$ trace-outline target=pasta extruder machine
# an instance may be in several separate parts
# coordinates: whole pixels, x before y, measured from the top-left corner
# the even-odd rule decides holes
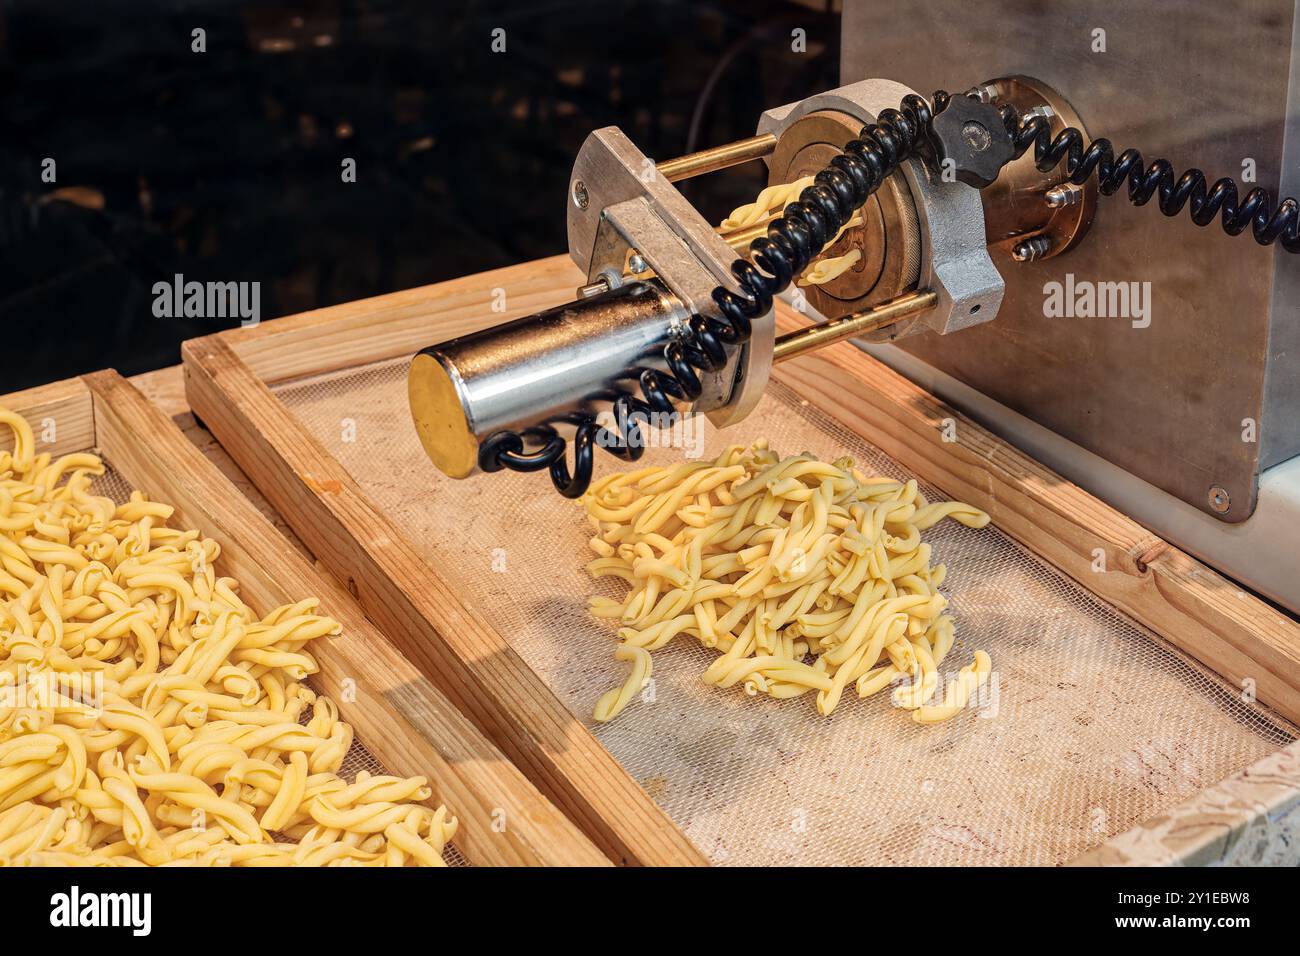
[[[457,478],[502,469],[547,471],[561,494],[579,496],[591,481],[597,446],[628,462],[639,458],[646,426],[671,424],[682,411],[705,413],[719,427],[741,421],[759,400],[772,364],[846,337],[1176,543],[1292,609],[1300,609],[1296,546],[1300,528],[1300,423],[1296,411],[1297,324],[1282,308],[1297,274],[1291,252],[1300,251],[1300,209],[1256,186],[1250,190],[1092,139],[1083,122],[1132,139],[1155,138],[1184,164],[1213,162],[1277,178],[1285,120],[1250,118],[1226,97],[1209,98],[1171,143],[1168,125],[1149,120],[1161,96],[1176,110],[1196,68],[1184,53],[1204,28],[1165,22],[1158,32],[1140,16],[1089,3],[1071,6],[1070,23],[1109,25],[1113,39],[1141,38],[1110,54],[1105,79],[1084,52],[1062,57],[1057,43],[1026,55],[1027,17],[1005,36],[991,37],[960,4],[942,3],[929,47],[917,52],[867,25],[880,11],[851,3],[845,11],[843,87],[765,112],[753,138],[656,164],[614,127],[592,132],[575,161],[566,208],[570,255],[588,279],[568,305],[431,347],[418,354],[409,373],[410,402],[420,440],[438,468]],[[673,187],[680,180],[761,159],[773,186],[815,176],[796,201],[751,226],[720,233]],[[970,62],[1008,72],[960,93],[922,97],[913,82],[942,80]],[[794,284],[810,263],[856,252],[854,265],[823,285]],[[796,332],[776,337],[772,301],[781,294],[816,321]],[[1112,78],[1125,72],[1153,88],[1137,107]],[[1134,206],[1155,205],[1176,224],[1113,199],[1098,214],[1099,196],[1123,191]],[[1235,235],[1246,230],[1265,248],[1188,227],[1186,219]],[[1288,116],[1286,83],[1266,87],[1277,116]],[[860,77],[884,62],[895,66],[904,82]],[[1247,52],[1217,51],[1257,75]]]

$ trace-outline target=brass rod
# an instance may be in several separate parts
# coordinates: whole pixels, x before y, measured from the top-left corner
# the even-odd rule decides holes
[[[732,232],[722,233],[722,237],[735,252],[742,254],[747,252],[750,244],[754,239],[767,234],[767,228],[772,220],[769,218],[747,227],[743,227]]]
[[[931,290],[922,290],[905,294],[854,314],[802,328],[777,337],[774,347],[773,362],[778,363],[847,338],[877,330],[928,310],[937,304],[938,294]]]
[[[686,155],[657,164],[657,171],[672,183],[762,158],[771,154],[776,149],[777,139],[774,134],[768,133]]]

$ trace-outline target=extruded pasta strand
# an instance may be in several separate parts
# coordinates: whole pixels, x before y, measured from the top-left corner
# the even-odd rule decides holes
[[[814,184],[814,178],[810,176],[785,184],[777,184],[764,188],[753,202],[738,207],[718,225],[722,232],[731,232],[756,225],[797,200],[802,192]],[[813,262],[804,272],[798,282],[799,286],[818,285],[831,281],[850,269],[861,259],[862,250],[854,249],[844,255]],[[846,230],[862,225],[864,221],[861,213],[855,213],[823,247],[823,252],[835,244]]]
[[[708,684],[785,700],[811,693],[818,713],[831,715],[849,686],[862,698],[892,687],[891,701],[925,725],[949,720],[965,708],[991,675],[991,659],[982,651],[946,685],[940,669],[954,641],[954,623],[941,592],[946,567],[931,565],[931,548],[921,534],[946,517],[972,528],[987,526],[989,515],[961,502],[927,502],[915,483],[861,475],[847,458],[825,463],[805,454],[779,458],[760,440],[748,448],[733,445],[715,460],[606,476],[594,484],[583,499],[593,530],[591,576],[620,579],[628,588],[622,601],[601,595],[589,599],[593,615],[619,622],[617,658],[632,664],[626,682],[601,697],[593,715],[598,722],[610,721],[629,705],[651,675],[651,653],[685,633],[719,654],[701,676]]]

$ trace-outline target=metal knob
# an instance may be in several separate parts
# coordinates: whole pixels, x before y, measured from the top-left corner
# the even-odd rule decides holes
[[[1014,146],[997,108],[965,95],[951,97],[947,107],[933,118],[934,147],[940,163],[951,162],[957,180],[980,189],[994,183],[1001,169],[1014,158]]]

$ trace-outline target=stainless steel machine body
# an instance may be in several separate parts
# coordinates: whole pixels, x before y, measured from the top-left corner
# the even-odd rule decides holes
[[[714,311],[711,294],[718,285],[736,291],[738,287],[729,269],[737,254],[659,170],[620,130],[611,127],[591,133],[574,163],[567,214],[570,258],[587,273],[589,283],[602,279],[612,286],[624,281],[625,263],[636,254],[681,300],[686,308],[696,313]],[[744,417],[753,409],[766,385],[774,333],[774,317],[769,313],[754,322],[754,335],[719,372],[703,374],[704,393],[693,410],[707,413],[719,427]]]
[[[595,414],[620,388],[636,390],[639,369],[666,370],[663,354],[668,343],[689,340],[692,315],[717,315],[714,289],[740,290],[731,268],[749,241],[720,235],[673,186],[674,180],[762,157],[779,147],[781,136],[811,113],[831,111],[842,119],[826,149],[835,153],[882,110],[896,107],[912,90],[886,80],[873,80],[768,112],[755,138],[656,166],[615,127],[594,131],[576,158],[566,209],[571,257],[588,278],[574,303],[424,349],[412,362],[408,384],[412,411],[424,448],[442,471],[459,478],[477,471],[482,443],[499,430],[527,436],[530,426],[565,427]],[[1002,280],[989,258],[981,194],[965,184],[932,176],[920,161],[908,160],[903,171],[906,181],[890,180],[895,206],[909,224],[913,267],[877,285],[880,294],[857,303],[830,301],[820,314],[827,322],[777,343],[771,310],[754,319],[750,339],[731,349],[720,369],[700,369],[701,394],[678,402],[679,410],[705,414],[719,427],[741,420],[752,410],[764,390],[773,361],[854,334],[900,337],[922,331],[952,332],[994,319],[1002,300]],[[845,231],[845,242],[872,228],[884,242],[900,243],[895,226],[864,209],[862,226]]]
[[[701,394],[678,409],[706,413],[719,426],[740,420],[756,405],[774,362],[852,335],[886,361],[1166,537],[1289,607],[1300,608],[1300,375],[1300,261],[1289,254],[1112,198],[1099,203],[1096,179],[1071,184],[1063,166],[1039,172],[1031,150],[972,188],[913,158],[888,179],[821,256],[862,253],[823,287],[793,290],[795,304],[821,314],[821,325],[776,340],[772,313],[757,317],[751,338],[728,351],[725,365],[700,374]],[[1166,15],[1098,0],[1054,0],[998,13],[954,1],[849,0],[843,17],[843,87],[764,112],[755,138],[656,165],[614,127],[591,133],[576,160],[566,207],[570,254],[588,279],[572,304],[424,350],[411,367],[410,394],[418,430],[435,464],[459,478],[476,471],[480,446],[495,430],[509,430],[516,449],[532,425],[569,425],[623,388],[635,390],[638,368],[664,369],[664,346],[692,342],[692,315],[716,315],[714,289],[738,290],[730,268],[765,222],[722,236],[671,185],[679,179],[763,157],[773,184],[794,182],[823,168],[861,128],[913,91],[972,88],[978,99],[1046,120],[1054,136],[1069,127],[1170,160],[1179,171],[1195,166],[1283,196],[1300,191],[1300,21],[1295,0],[1252,0],[1245,12],[1206,0],[1190,0]],[[942,113],[951,129],[982,108],[968,99],[962,113]],[[509,466],[532,471],[547,464],[516,455]],[[1267,470],[1263,499],[1267,513],[1251,520]],[[902,81],[862,79],[881,70]]]

